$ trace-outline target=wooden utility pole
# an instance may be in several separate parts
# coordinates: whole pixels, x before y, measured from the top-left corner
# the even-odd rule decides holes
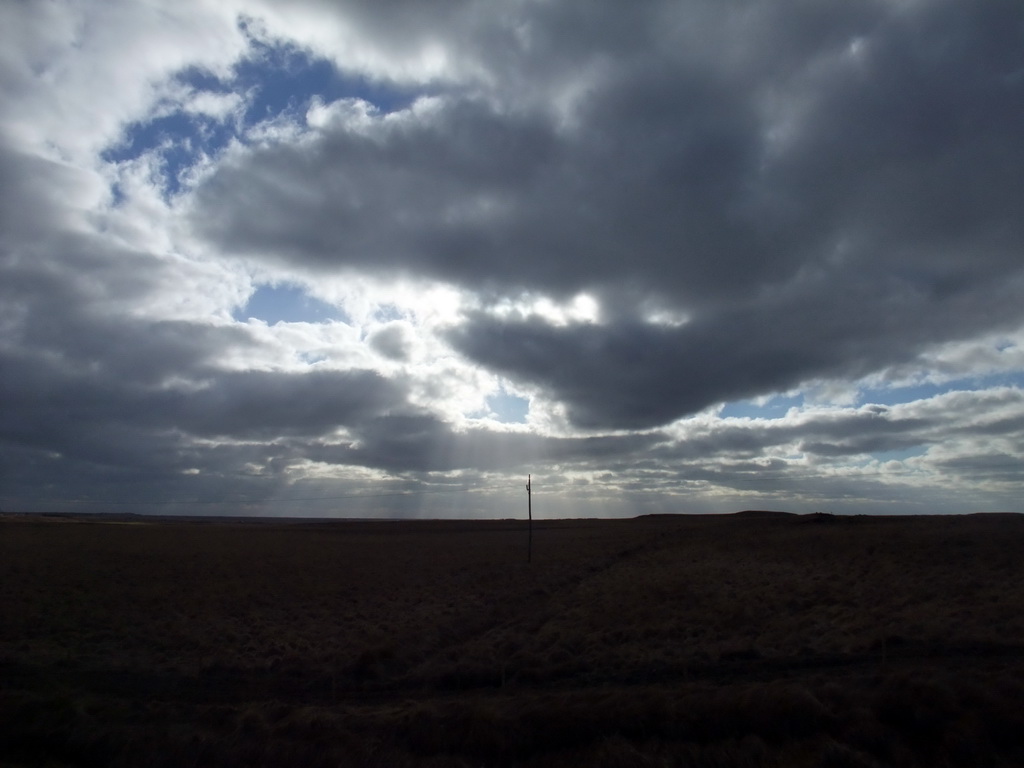
[[[528,475],[528,481],[526,485],[526,488],[528,496],[528,562],[532,562],[532,498],[531,475]]]

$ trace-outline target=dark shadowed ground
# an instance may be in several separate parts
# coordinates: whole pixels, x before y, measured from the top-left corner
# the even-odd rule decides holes
[[[848,518],[743,512],[723,517],[687,516],[535,523],[533,561],[527,564],[525,522],[211,522],[140,518],[31,518],[7,515],[0,524],[0,766],[427,765],[436,766],[1016,766],[1024,762],[1024,518],[1017,516]]]

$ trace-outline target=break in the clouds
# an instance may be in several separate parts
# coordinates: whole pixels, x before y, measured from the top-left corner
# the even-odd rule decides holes
[[[770,1],[338,3],[258,1],[147,3],[6,3],[0,10],[0,508],[288,514],[505,516],[520,513],[523,476],[533,473],[539,513],[568,516],[776,507],[870,512],[1018,510],[1024,445],[1024,7],[998,0],[859,0],[842,4]]]

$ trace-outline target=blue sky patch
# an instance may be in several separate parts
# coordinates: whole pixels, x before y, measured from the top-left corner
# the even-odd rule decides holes
[[[923,383],[910,386],[866,388],[860,391],[856,402],[861,405],[872,404],[892,406],[919,400],[929,399],[951,391],[974,391],[1004,386],[1024,388],[1024,373],[1008,372],[993,375],[961,378],[942,383]],[[776,419],[784,417],[790,408],[803,406],[805,402],[803,395],[790,396],[774,396],[761,405],[751,400],[744,400],[727,403],[719,414],[721,418],[743,418]]]
[[[167,113],[173,106],[165,102],[157,106],[161,115],[128,124],[122,140],[100,153],[103,161],[115,163],[130,161],[150,152],[159,153],[165,194],[171,196],[180,192],[184,175],[204,155],[215,157],[234,138],[244,141],[244,132],[256,125],[285,115],[301,121],[315,98],[327,104],[343,98],[359,98],[374,104],[382,114],[405,108],[422,92],[397,88],[356,75],[341,73],[331,61],[317,57],[294,44],[266,42],[249,36],[250,54],[234,65],[230,78],[222,79],[203,69],[191,67],[180,72],[174,79],[193,93],[238,94],[244,101],[240,127],[232,120],[220,120],[213,116],[177,108]],[[114,189],[115,203],[122,199],[121,191]]]
[[[419,93],[395,88],[360,76],[341,73],[330,60],[313,57],[309,52],[291,44],[272,44],[250,37],[251,54],[234,66],[230,91],[252,95],[244,118],[247,126],[284,114],[304,114],[316,96],[328,104],[342,98],[358,98],[374,104],[383,114],[406,108]],[[194,81],[187,78],[197,75],[202,78],[201,73],[185,74],[183,81],[195,87],[204,80]]]
[[[503,388],[499,393],[491,396],[486,400],[490,410],[501,423],[526,423],[529,407],[529,401],[524,398],[509,394]]]
[[[296,322],[317,323],[347,320],[343,312],[336,307],[311,296],[300,285],[288,284],[274,286],[265,284],[258,287],[244,307],[234,311],[233,316],[237,321],[244,322],[250,318],[262,320],[270,326],[280,322]]]
[[[1012,387],[1024,387],[1024,372],[1009,372],[991,375],[961,378],[939,384],[931,383],[924,383],[906,387],[876,388],[862,390],[858,399],[859,403],[867,404],[896,405],[913,401],[932,398],[950,391],[973,391],[1005,386]]]
[[[226,146],[234,134],[233,127],[208,115],[178,111],[172,114],[132,124],[128,127],[123,142],[106,150],[100,155],[104,161],[117,163],[136,159],[148,152],[158,151],[160,157],[165,191],[169,196],[180,192],[184,173],[198,162],[204,152],[211,156]]]

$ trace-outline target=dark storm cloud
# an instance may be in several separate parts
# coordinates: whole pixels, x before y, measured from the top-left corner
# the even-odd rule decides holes
[[[567,406],[569,418],[580,427],[644,428],[661,424],[719,403],[785,390],[816,377],[857,379],[882,366],[912,357],[917,349],[940,338],[967,336],[1016,316],[1020,284],[986,285],[986,292],[956,292],[938,299],[901,286],[885,297],[874,283],[853,276],[843,285],[819,279],[786,294],[704,316],[677,327],[622,320],[606,325],[588,323],[554,326],[539,318],[499,319],[480,312],[467,315],[465,323],[449,332],[449,340],[467,357],[518,381],[538,385]]]
[[[145,378],[130,380],[101,369],[71,368],[44,355],[0,355],[0,460],[4,494],[28,505],[34,500],[96,499],[114,502],[191,499],[232,501],[232,494],[256,499],[269,496],[287,484],[289,468],[306,457],[309,440],[360,424],[380,413],[405,408],[404,388],[369,371],[338,371],[297,374],[259,371],[231,372],[205,367],[197,371],[179,368],[179,379],[171,386],[152,384]],[[374,464],[355,455],[353,463]],[[145,326],[135,329],[145,339]]]
[[[125,380],[119,372],[68,369],[41,356],[1,355],[0,368],[4,375],[0,390],[6,407],[0,413],[0,439],[22,444],[45,446],[55,451],[80,454],[95,461],[115,463],[102,457],[118,453],[117,461],[136,463],[135,452],[140,446],[128,439],[110,439],[112,435],[133,433],[143,445],[149,434],[174,433],[187,436],[236,441],[294,436],[317,437],[404,405],[404,388],[372,371],[329,371],[300,374],[262,371],[230,372],[209,368],[196,372],[192,381],[182,380],[189,372],[184,368],[178,369],[180,380],[174,385],[151,385],[147,380]],[[144,338],[145,327],[137,329]]]
[[[415,125],[383,124],[367,135],[329,128],[318,140],[292,145],[278,145],[225,163],[197,192],[193,217],[198,228],[225,249],[322,270],[357,264],[371,266],[373,272],[410,272],[471,283],[505,280],[514,269],[511,263],[492,276],[480,267],[481,250],[511,259],[518,250],[506,238],[517,238],[518,213],[504,211],[507,205],[517,209],[542,170],[553,139],[548,128],[535,116],[505,116],[494,113],[485,103],[458,101]]]
[[[5,468],[7,493],[21,492],[23,498],[142,498],[142,489],[173,491],[168,498],[213,493],[215,499],[247,487],[249,495],[269,494],[282,485],[287,468],[301,459],[403,473],[462,469],[499,470],[539,461],[583,463],[642,452],[662,438],[656,435],[578,438],[550,438],[531,434],[493,432],[483,428],[457,431],[437,417],[409,406],[404,384],[367,370],[298,372],[217,370],[200,352],[210,330],[183,323],[175,326],[181,335],[170,343],[142,322],[116,339],[151,346],[133,377],[130,366],[107,365],[103,353],[92,366],[46,353],[26,352],[0,354],[0,457]],[[161,382],[145,360],[161,358],[161,353],[178,361],[174,383]],[[198,345],[190,356],[180,354],[190,336]],[[175,478],[197,467],[202,468],[202,478]],[[246,466],[259,467],[259,474],[248,485]],[[83,337],[95,334],[96,328],[80,328]]]
[[[402,404],[405,393],[401,386],[371,371],[352,370],[293,373],[253,371],[222,373],[199,391],[176,394],[179,427],[199,435],[268,439],[287,435],[318,436],[349,424],[357,423]]]
[[[370,135],[338,120],[297,145],[271,144],[237,155],[199,188],[192,222],[221,249],[315,270],[351,269],[428,276],[514,299],[520,289],[565,296],[587,290],[601,300],[604,323],[583,329],[472,316],[451,337],[468,358],[562,399],[579,426],[655,426],[719,401],[777,391],[814,378],[856,377],[914,357],[932,344],[1020,323],[1024,234],[1024,156],[1019,139],[1024,127],[1024,8],[1012,3],[935,1],[911,4],[704,3],[618,6],[606,19],[577,4],[518,9],[521,30],[532,31],[530,54],[507,45],[495,53],[497,85],[485,97],[450,94],[417,117],[376,125]],[[573,70],[594,71],[564,115],[516,90],[531,83],[540,92]],[[679,329],[644,326],[638,314],[657,307],[687,313],[692,323]]]
[[[1004,31],[1021,25],[1020,14],[1006,5],[932,3],[896,12],[890,4],[867,5],[874,13],[839,10],[795,12],[786,2],[734,30],[733,49],[756,40],[757,55],[734,63],[725,50],[687,57],[661,49],[656,28],[633,40],[636,49],[603,51],[612,30],[659,21],[638,10],[609,16],[606,29],[596,29],[592,13],[569,47],[579,57],[617,55],[572,111],[575,127],[562,129],[541,104],[510,112],[493,99],[516,100],[500,88],[491,100],[450,97],[416,120],[376,126],[371,136],[335,123],[308,143],[268,146],[222,167],[199,192],[196,223],[225,247],[309,265],[406,269],[474,286],[492,281],[568,290],[602,286],[625,276],[651,291],[670,286],[673,298],[697,303],[709,288],[719,292],[786,282],[802,267],[823,267],[830,258],[854,259],[860,268],[892,259],[928,262],[919,279],[962,265],[961,248],[950,237],[979,235],[995,220],[1008,227],[981,260],[1009,260],[1004,246],[1017,243],[1022,226],[1007,217],[1018,201],[1016,136],[1021,124],[1022,54],[1018,36]],[[719,27],[736,11],[722,10],[696,20]],[[546,50],[552,66],[569,68],[565,53]],[[532,62],[516,61],[519,70],[538,66]]]

